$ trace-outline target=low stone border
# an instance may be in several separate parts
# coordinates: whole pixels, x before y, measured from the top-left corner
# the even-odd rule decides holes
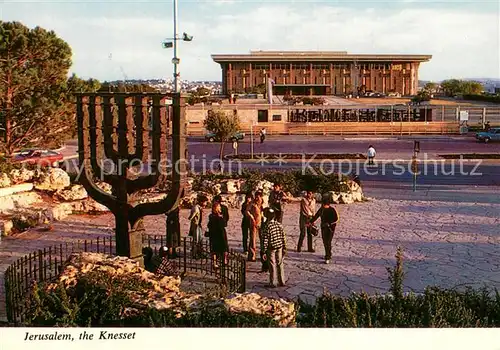
[[[345,159],[364,160],[368,158],[365,155],[360,153],[348,153],[344,154],[340,153],[334,154],[310,154],[306,153],[302,154],[298,153],[254,153],[254,159],[260,157],[264,157],[272,159],[279,159],[290,160],[295,159],[299,160],[304,159],[316,159],[320,160],[324,159],[328,159],[332,160],[337,159]],[[225,158],[227,159],[252,160],[251,154],[239,154],[237,155],[226,155]]]
[[[473,153],[469,154],[449,154],[439,155],[439,157],[441,157],[445,159],[500,159],[500,154],[498,153],[486,153],[482,154],[476,153]]]

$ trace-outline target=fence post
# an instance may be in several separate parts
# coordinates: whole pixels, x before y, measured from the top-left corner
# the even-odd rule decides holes
[[[184,237],[183,242],[184,248],[184,252],[183,257],[184,261],[183,272],[186,273],[187,269],[186,264],[187,266],[187,244],[186,237]]]
[[[10,289],[11,291],[10,284],[12,283],[11,274],[11,267],[9,266],[6,271],[5,274],[5,282],[6,302],[6,306],[7,318],[8,322],[13,322],[12,316],[11,305],[11,294]]]
[[[39,250],[38,253],[38,257],[39,275],[39,281],[42,282],[43,280],[43,265],[42,250]]]
[[[244,293],[246,290],[246,259],[242,258],[241,259],[241,266],[242,272],[241,270],[242,275],[242,279],[241,283],[240,288],[241,293]]]
[[[483,130],[486,122],[486,109],[484,106],[482,113],[482,128]]]

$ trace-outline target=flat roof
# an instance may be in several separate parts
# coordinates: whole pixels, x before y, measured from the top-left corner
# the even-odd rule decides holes
[[[327,61],[388,61],[411,62],[425,62],[431,59],[433,55],[399,54],[350,54],[345,51],[250,51],[250,54],[215,54],[211,56],[214,61],[218,63],[229,62],[258,62],[281,61],[291,62],[308,61],[316,62]]]

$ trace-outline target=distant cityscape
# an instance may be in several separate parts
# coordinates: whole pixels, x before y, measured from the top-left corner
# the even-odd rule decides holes
[[[169,92],[173,91],[174,83],[173,85],[173,80],[167,79],[148,79],[144,80],[138,79],[130,79],[125,81],[121,80],[108,82],[114,85],[118,84],[123,83],[131,85],[136,84],[145,84],[155,88],[163,92]],[[210,90],[212,95],[220,95],[222,91],[222,83],[218,81],[193,81],[181,80],[180,83],[181,87],[181,91],[188,92],[193,92],[202,87],[206,88]]]
[[[218,95],[222,94],[222,83],[219,81],[195,81],[181,80],[180,83],[182,92],[193,92],[202,87],[209,89],[212,95]],[[135,84],[145,84],[155,88],[163,92],[169,92],[173,91],[173,80],[169,79],[130,79],[124,81],[122,80],[110,81],[111,84],[123,84],[123,83],[132,85]],[[467,78],[462,80],[479,81],[484,87],[484,91],[486,92],[495,93],[495,88],[500,90],[500,79],[484,78]],[[431,81],[425,80],[419,80],[419,88],[421,88]],[[437,80],[436,83],[440,83]]]

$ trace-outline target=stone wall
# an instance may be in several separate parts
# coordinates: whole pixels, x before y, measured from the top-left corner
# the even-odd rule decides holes
[[[89,198],[84,188],[80,185],[71,184],[69,175],[61,169],[51,168],[44,171],[33,171],[25,169],[15,170],[8,174],[3,173],[0,191],[0,225],[1,235],[9,235],[16,227],[16,223],[23,227],[31,227],[34,223],[45,224],[63,219],[74,213],[103,212],[109,209]],[[110,189],[103,185],[103,189],[109,191]]]

